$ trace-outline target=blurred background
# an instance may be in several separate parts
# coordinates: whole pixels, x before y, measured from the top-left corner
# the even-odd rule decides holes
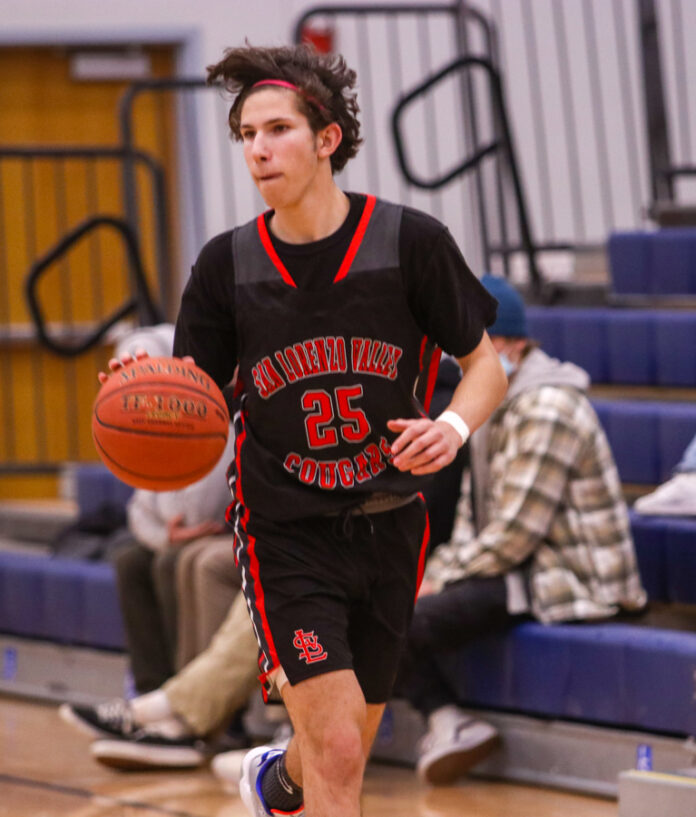
[[[110,510],[122,515],[130,490],[101,467],[90,435],[97,378],[118,343],[135,329],[173,321],[192,264],[205,241],[265,209],[225,124],[230,100],[205,82],[205,66],[218,61],[227,47],[312,42],[320,51],[341,52],[356,70],[365,144],[338,181],[344,189],[371,193],[428,211],[449,226],[474,272],[506,275],[526,298],[530,331],[550,355],[582,365],[592,378],[591,400],[609,439],[629,502],[667,480],[696,431],[696,53],[695,0],[487,0],[443,2],[317,3],[294,0],[3,0],[0,52],[0,691],[56,701],[97,701],[129,691],[122,625],[111,566],[98,560],[57,558],[56,541]],[[696,645],[696,521],[685,518],[641,516],[630,512],[642,578],[652,602],[666,605],[672,620],[665,630],[617,624],[603,639],[578,627],[547,628],[518,650],[505,641],[461,667],[500,663],[499,687],[484,672],[474,705],[509,710],[505,739],[513,748],[493,773],[515,779],[617,796],[616,774],[654,751],[656,769],[694,768]],[[387,721],[389,761],[414,742]],[[651,815],[673,813],[647,800]]]
[[[175,319],[180,294],[200,246],[214,234],[252,217],[264,207],[225,128],[228,101],[219,89],[204,87],[205,66],[221,58],[224,48],[242,43],[278,44],[307,39],[323,50],[341,51],[358,73],[365,146],[339,182],[347,189],[365,190],[430,211],[450,227],[474,271],[506,273],[538,303],[606,304],[609,277],[606,247],[611,234],[688,223],[693,213],[694,130],[696,57],[688,45],[696,28],[696,4],[682,0],[485,0],[476,3],[358,4],[343,2],[320,6],[298,0],[229,0],[118,2],[6,0],[0,44],[0,498],[70,496],[72,464],[96,459],[90,435],[90,413],[99,371],[117,339],[136,325]]]

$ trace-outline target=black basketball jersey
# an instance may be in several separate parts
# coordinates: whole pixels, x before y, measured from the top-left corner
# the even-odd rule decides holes
[[[326,270],[333,282],[322,290],[300,290],[273,248],[263,215],[232,232],[239,375],[242,397],[235,423],[237,439],[235,460],[230,470],[234,495],[240,503],[263,516],[283,520],[330,513],[358,503],[379,491],[408,495],[422,488],[425,478],[398,471],[391,463],[390,443],[398,436],[387,429],[387,420],[423,416],[434,384],[439,352],[418,327],[408,307],[399,262],[399,236],[402,208],[368,196],[357,228],[339,270]]]

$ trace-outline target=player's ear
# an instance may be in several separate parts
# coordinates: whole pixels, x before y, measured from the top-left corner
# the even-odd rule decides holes
[[[342,129],[338,123],[332,122],[317,133],[318,154],[320,158],[325,158],[330,156],[336,151],[342,140]]]

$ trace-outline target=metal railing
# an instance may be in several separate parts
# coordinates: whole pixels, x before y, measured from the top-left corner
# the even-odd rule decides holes
[[[454,179],[434,195],[415,195],[405,179],[401,188],[382,179],[379,167],[394,165],[384,151],[387,113],[426,76],[436,73],[460,57],[489,58],[501,75],[532,234],[542,274],[564,263],[562,257],[602,249],[611,230],[644,228],[654,198],[686,191],[696,175],[691,134],[696,110],[690,77],[696,79],[696,69],[688,47],[696,22],[695,4],[681,0],[479,0],[440,6],[359,6],[345,3],[318,6],[305,12],[295,29],[295,39],[311,23],[332,29],[335,46],[359,72],[367,138],[361,158],[373,189],[429,211],[448,222],[475,269],[487,269],[524,249],[512,212],[495,200],[515,198],[512,180],[483,164],[468,180]],[[488,90],[471,77],[440,96],[422,100],[422,117],[429,122],[427,139],[421,135],[417,152],[430,176],[455,153],[462,159],[496,136],[488,104]]]
[[[426,80],[398,101],[392,117],[392,127],[397,155],[400,167],[407,180],[416,187],[429,190],[440,189],[467,173],[478,170],[483,160],[490,156],[500,156],[505,163],[505,168],[512,181],[515,207],[523,249],[526,255],[531,282],[537,294],[541,292],[542,281],[536,261],[537,248],[531,234],[524,192],[521,181],[508,119],[502,84],[499,73],[488,59],[462,56]],[[407,156],[402,120],[407,109],[415,100],[431,91],[452,74],[464,73],[468,79],[472,70],[480,69],[487,75],[490,85],[490,95],[496,132],[491,140],[484,144],[476,143],[473,153],[448,170],[430,178],[422,178],[411,169]],[[498,186],[499,217],[504,224],[505,203],[502,199],[502,192]],[[483,237],[485,257],[490,260],[494,248],[487,243],[487,231]],[[503,257],[503,265],[506,269],[510,249],[504,245],[497,248]],[[482,203],[481,211],[484,221],[486,217],[485,204]],[[503,175],[499,171],[498,180]]]
[[[475,52],[495,64],[498,50],[497,34],[487,17],[466,2],[455,2],[444,4],[386,4],[382,5],[328,4],[309,8],[295,24],[294,41],[301,42],[306,27],[318,23],[334,30],[335,49],[344,55],[349,65],[356,68],[364,145],[339,178],[343,188],[366,191],[428,212],[448,224],[474,270],[488,268],[492,210],[498,207],[486,188],[502,189],[503,181],[495,161],[489,168],[480,163],[458,184],[435,190],[414,187],[400,171],[391,133],[391,118],[396,102],[426,78],[465,53]],[[491,111],[474,77],[463,74],[442,90],[440,98],[423,98],[421,105],[409,113],[410,146],[423,167],[413,168],[422,176],[438,175],[443,165],[452,164],[452,155],[462,156],[474,153],[480,140],[489,138]]]

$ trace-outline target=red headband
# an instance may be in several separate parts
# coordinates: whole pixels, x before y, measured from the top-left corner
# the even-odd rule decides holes
[[[265,79],[257,82],[251,87],[254,88],[269,85],[286,88],[292,90],[301,95],[309,102],[315,105],[319,110],[328,115],[329,113],[328,109],[317,99],[313,96],[308,94],[302,89],[291,82],[279,79]]]

